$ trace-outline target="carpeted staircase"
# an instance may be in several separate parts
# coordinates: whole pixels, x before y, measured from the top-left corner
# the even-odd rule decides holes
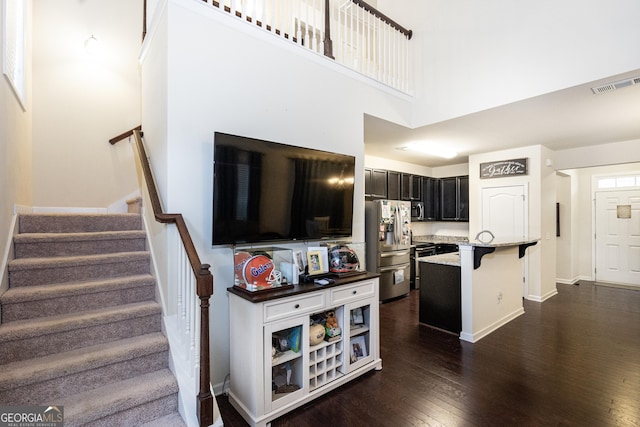
[[[28,214],[19,216],[18,233],[14,238],[15,259],[9,262],[9,290],[1,296],[0,349],[0,405],[64,405],[65,426],[184,426],[178,412],[178,388],[176,380],[168,368],[168,341],[161,332],[161,308],[155,299],[155,281],[150,272],[150,255],[146,248],[146,239],[139,214]]]

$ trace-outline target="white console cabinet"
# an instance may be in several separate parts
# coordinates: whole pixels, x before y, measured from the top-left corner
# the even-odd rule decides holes
[[[229,288],[230,312],[230,402],[251,426],[268,426],[271,421],[296,408],[373,369],[380,370],[382,366],[379,347],[379,296],[377,275],[366,273],[357,276],[341,279],[330,285],[320,286],[309,284],[297,285],[292,289],[253,295],[234,288]],[[310,346],[309,329],[312,316],[323,313],[334,309],[342,332],[338,339]],[[284,340],[295,348],[272,355],[272,346]],[[299,346],[294,345],[299,335]]]

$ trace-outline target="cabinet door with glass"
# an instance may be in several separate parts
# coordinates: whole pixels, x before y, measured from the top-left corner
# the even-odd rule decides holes
[[[308,353],[305,345],[309,340],[308,330],[309,316],[302,316],[297,318],[264,325],[265,353],[265,408],[267,412],[284,406],[302,397],[306,391],[306,378]]]
[[[345,308],[346,315],[345,324],[349,324],[348,333],[345,338],[345,362],[348,366],[348,373],[374,360],[374,357],[377,353],[377,341],[373,339],[372,328],[372,310],[377,308],[377,304],[373,307],[370,299],[366,299],[348,304]]]

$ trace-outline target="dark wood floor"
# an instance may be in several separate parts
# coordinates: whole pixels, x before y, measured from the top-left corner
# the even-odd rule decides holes
[[[410,296],[380,305],[382,371],[371,372],[329,394],[274,421],[272,427],[414,426],[640,426],[640,290],[629,290],[598,286],[587,281],[578,285],[558,285],[559,294],[541,304],[525,301],[525,314],[474,344],[462,342],[456,337],[418,324],[418,302],[416,290]],[[231,427],[247,425],[222,395],[217,397],[225,426]]]

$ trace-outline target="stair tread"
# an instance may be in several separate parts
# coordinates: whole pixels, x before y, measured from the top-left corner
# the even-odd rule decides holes
[[[147,259],[151,256],[149,251],[137,251],[133,252],[122,252],[92,255],[74,256],[26,258],[15,259],[10,261],[8,265],[10,272],[14,271],[29,270],[41,268],[54,268],[67,267],[105,263],[117,263],[125,261],[134,261],[143,259]]]
[[[4,304],[16,303],[54,298],[60,298],[65,296],[89,293],[97,293],[111,290],[115,290],[142,286],[155,285],[155,278],[149,274],[144,274],[140,275],[124,276],[110,279],[96,280],[73,282],[65,282],[53,284],[37,285],[10,288],[0,297],[0,301]]]
[[[186,424],[182,418],[178,413],[172,413],[172,414],[156,419],[144,424],[143,424],[138,427],[186,427]]]
[[[152,401],[178,392],[177,381],[169,369],[164,369],[145,374],[76,394],[65,397],[60,404],[65,408],[65,422],[76,422],[80,418],[86,423],[135,407],[143,403]]]
[[[168,342],[166,337],[159,332],[148,334],[90,346],[45,356],[0,365],[0,391],[61,377],[123,361],[130,360],[135,358],[168,350]]]
[[[70,314],[66,314],[32,319],[18,320],[4,324],[0,324],[0,342],[4,342],[12,340],[29,338],[46,334],[82,328],[101,324],[110,320],[110,322],[160,313],[161,309],[160,305],[154,300],[92,310]]]
[[[58,232],[62,233],[73,232],[99,231],[116,230],[138,230],[142,229],[141,215],[138,213],[113,213],[109,214],[103,213],[27,213],[19,215],[19,233],[40,232]]]
[[[146,238],[146,234],[144,230],[118,230],[114,231],[79,232],[63,233],[22,233],[14,236],[15,243],[24,243],[47,242],[54,241],[58,242],[73,241],[82,241],[124,239],[135,239]]]

